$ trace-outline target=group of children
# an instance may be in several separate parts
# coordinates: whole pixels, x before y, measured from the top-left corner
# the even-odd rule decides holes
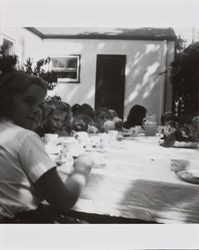
[[[118,114],[115,110],[104,107],[100,108],[96,111],[89,105],[85,103],[81,105],[80,104],[76,104],[71,107],[69,104],[61,100],[60,97],[55,96],[53,97],[49,97],[42,102],[41,108],[37,115],[37,119],[35,121],[34,130],[41,138],[46,133],[55,133],[61,136],[69,136],[73,135],[77,131],[84,131],[90,133],[101,133],[106,132],[109,130],[116,130],[121,131],[137,125],[142,125],[143,118],[145,117],[147,111],[144,107],[140,105],[136,105],[132,107],[130,111],[126,121],[124,122],[119,118]]]
[[[55,133],[61,136],[68,136],[72,135],[76,131],[83,131],[91,133],[101,133],[107,130],[112,129],[122,130],[122,120],[118,116],[116,111],[105,108],[101,108],[94,112],[93,108],[89,105],[85,103],[81,105],[76,104],[71,107],[68,103],[64,102],[58,97],[54,96],[54,97],[46,99],[43,103],[40,112],[38,112],[37,126],[35,126],[34,130],[38,135],[43,136],[47,133]]]
[[[51,159],[47,153],[43,142],[40,138],[46,133],[55,133],[61,136],[66,136],[71,135],[76,131],[87,131],[91,133],[105,132],[111,129],[122,130],[123,126],[122,120],[118,116],[116,111],[105,108],[100,108],[96,112],[87,104],[80,105],[78,104],[71,106],[56,97],[46,99],[47,89],[47,83],[38,77],[22,72],[12,72],[0,79],[0,182],[0,222],[7,223],[51,223],[55,220],[67,223],[66,215],[70,209],[76,202],[94,164],[92,158],[86,154],[81,155],[74,160],[73,170],[64,183],[60,177],[56,165]],[[50,204],[51,212],[41,209],[44,199]]]
[[[50,214],[51,220],[47,216],[45,223],[52,222],[52,216],[63,215],[61,220],[65,223],[64,217],[77,200],[88,178],[90,172],[94,164],[93,160],[87,155],[81,155],[74,160],[73,170],[64,183],[57,171],[57,166],[51,159],[47,153],[41,138],[45,133],[55,133],[61,136],[66,136],[71,135],[76,131],[86,131],[92,133],[105,132],[111,129],[124,130],[136,125],[141,125],[147,111],[143,106],[135,105],[131,110],[124,124],[115,110],[110,110],[106,108],[100,108],[96,112],[87,104],[80,105],[76,104],[72,106],[62,101],[57,97],[45,99],[47,92],[47,87],[46,82],[36,76],[32,76],[22,72],[13,72],[0,79],[0,188],[0,222],[4,222],[13,221],[13,218],[24,218],[24,214],[28,212],[35,211],[34,216],[34,221],[27,220],[28,223],[43,222],[44,214],[40,215],[39,209],[42,201],[45,200],[49,203],[54,212]],[[177,119],[175,115],[171,113],[167,113],[162,116],[162,122],[168,129],[164,131],[163,146],[172,146],[173,140],[184,139],[198,140],[197,134],[189,133],[192,136],[187,138],[187,131],[182,130],[187,126],[180,127]],[[194,126],[198,129],[198,119],[192,121]],[[17,220],[18,223],[25,221],[21,221]]]

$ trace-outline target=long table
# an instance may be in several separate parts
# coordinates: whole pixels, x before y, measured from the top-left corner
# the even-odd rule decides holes
[[[112,142],[106,152],[95,152],[90,154],[97,158],[97,163],[93,168],[87,184],[84,189],[79,199],[72,210],[78,212],[99,215],[107,215],[113,217],[117,217],[142,220],[147,222],[170,223],[199,223],[199,185],[188,183],[179,178],[170,168],[170,163],[171,159],[182,159],[189,160],[194,166],[199,168],[199,154],[198,149],[176,148],[165,148],[160,146],[158,142],[159,138],[155,137],[138,136],[129,138],[125,140]]]

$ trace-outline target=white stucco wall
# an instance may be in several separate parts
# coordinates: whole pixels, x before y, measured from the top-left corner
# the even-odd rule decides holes
[[[126,70],[124,112],[124,118],[126,117],[131,107],[136,104],[144,105],[147,109],[149,114],[156,114],[158,120],[159,120],[164,108],[164,91],[165,75],[158,74],[166,70],[167,41],[146,41],[114,40],[86,40],[82,39],[74,40],[61,39],[57,40],[51,39],[46,39],[44,42],[44,46],[42,51],[44,57],[51,55],[76,54],[81,54],[80,84],[62,83],[57,86],[51,94],[60,95],[64,100],[72,105],[75,103],[82,103],[86,102],[94,107],[96,72],[96,62],[97,54],[115,54],[126,55]]]
[[[149,114],[156,114],[158,121],[160,121],[160,117],[165,107],[169,107],[171,102],[170,93],[171,95],[170,87],[165,86],[165,81],[168,86],[168,77],[164,74],[158,74],[165,71],[173,57],[173,46],[172,42],[160,41],[123,40],[108,40],[64,39],[46,39],[42,40],[28,30],[22,29],[13,29],[13,30],[4,28],[2,32],[14,38],[15,40],[15,52],[19,57],[21,62],[24,62],[27,57],[32,57],[37,61],[38,59],[45,58],[49,56],[54,56],[72,54],[80,54],[81,56],[80,83],[59,83],[57,87],[52,91],[49,92],[49,95],[59,95],[65,101],[72,105],[76,103],[87,103],[94,107],[96,76],[96,68],[97,54],[109,54],[126,55],[125,87],[124,110],[124,118],[126,118],[131,107],[136,104],[144,105],[147,109]],[[167,101],[164,97],[166,89]]]

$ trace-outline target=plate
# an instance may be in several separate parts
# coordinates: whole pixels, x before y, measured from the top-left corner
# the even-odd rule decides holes
[[[174,145],[173,146],[173,147],[180,148],[197,148],[198,146],[198,142],[185,142],[181,141],[183,142],[175,141]]]
[[[191,169],[187,170],[183,170],[177,171],[175,172],[177,176],[181,178],[183,180],[187,182],[195,184],[199,184],[199,170],[194,169]]]

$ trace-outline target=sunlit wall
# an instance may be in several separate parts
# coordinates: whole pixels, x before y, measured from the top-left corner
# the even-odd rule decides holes
[[[171,88],[170,88],[164,84],[170,85],[167,75],[167,68],[173,57],[173,44],[165,41],[146,41],[112,40],[86,40],[82,39],[74,40],[57,40],[49,39],[44,41],[44,45],[43,52],[45,56],[53,55],[74,54],[81,54],[80,84],[65,83],[59,84],[57,88],[55,88],[52,94],[60,95],[63,99],[71,104],[78,103],[82,103],[86,102],[93,106],[94,106],[96,75],[96,66],[97,54],[111,54],[126,55],[125,86],[124,111],[124,117],[126,117],[131,107],[135,104],[139,104],[144,105],[147,109],[149,114],[156,114],[159,121],[161,115],[165,108],[170,111],[171,107]]]

